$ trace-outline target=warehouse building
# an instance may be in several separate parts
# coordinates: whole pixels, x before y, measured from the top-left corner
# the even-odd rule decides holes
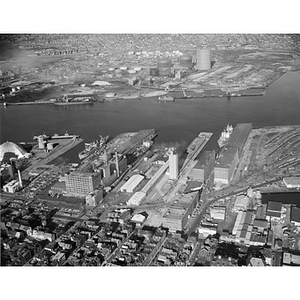
[[[297,206],[292,206],[291,209],[291,224],[292,222],[295,226],[300,228],[300,208],[296,207]]]
[[[226,207],[224,206],[213,206],[215,207],[210,207],[210,215],[212,219],[217,220],[225,220],[226,214]]]
[[[283,178],[283,181],[287,188],[291,188],[298,189],[300,188],[300,177],[287,177]]]
[[[242,195],[238,195],[236,198],[233,209],[234,212],[242,211],[246,211],[249,206],[250,200],[248,196]]]
[[[253,127],[252,128],[252,123],[240,123],[238,124],[237,124],[229,138],[226,146],[235,147],[238,149],[238,157],[240,158],[245,144],[248,137]]]
[[[123,185],[120,189],[121,192],[133,193],[138,190],[138,189],[141,185],[144,178],[145,177],[139,174],[134,174],[136,175],[131,176],[129,180],[123,184]]]
[[[185,226],[187,223],[189,218],[196,206],[197,205],[198,195],[197,193],[192,193],[194,194],[184,195],[175,203],[169,206],[168,210],[166,212],[163,216],[162,221],[162,226],[168,228],[171,232],[182,231],[183,231]]]
[[[275,220],[280,220],[282,215],[282,203],[279,202],[269,201],[267,205],[266,217],[268,221]]]
[[[224,184],[228,184],[232,178],[234,171],[237,166],[239,161],[238,154],[238,149],[235,147],[225,146],[227,147],[224,147],[219,156],[216,162],[214,170],[214,178],[215,182],[220,182]]]
[[[215,167],[214,174],[215,182],[220,182],[227,185],[231,181],[234,171],[238,164],[245,144],[250,132],[252,129],[252,123],[238,123],[229,138],[226,147],[223,148],[216,162]]]
[[[214,168],[215,160],[215,152],[214,150],[212,151],[205,151],[198,161],[194,168],[193,169],[190,174],[190,176],[192,180],[204,182],[208,179]]]
[[[132,197],[127,201],[127,205],[129,205],[138,206],[141,202],[146,196],[146,194],[144,192],[140,191],[137,192],[132,195],[134,196],[130,196]]]

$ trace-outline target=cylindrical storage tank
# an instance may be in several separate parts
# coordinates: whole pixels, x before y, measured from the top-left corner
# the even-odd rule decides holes
[[[163,59],[159,59],[157,62],[157,65],[158,69],[163,68],[170,68],[172,65],[172,61],[170,59],[166,58],[161,58]]]
[[[108,68],[109,71],[114,71],[116,69],[114,68]]]
[[[156,68],[150,68],[150,76],[159,76],[159,70]]]
[[[159,71],[159,76],[169,76],[171,72],[171,69],[169,68],[160,68]]]
[[[197,51],[197,61],[196,66],[198,70],[207,70],[211,69],[211,53],[210,49],[204,49],[198,48]]]
[[[183,55],[179,58],[180,66],[182,67],[191,69],[193,65],[192,60],[192,56],[188,55]]]
[[[51,151],[52,149],[53,151],[53,143],[49,142],[51,143],[47,143],[47,150]]]
[[[127,70],[127,67],[126,66],[122,66],[121,65],[120,70],[124,70],[122,71]]]

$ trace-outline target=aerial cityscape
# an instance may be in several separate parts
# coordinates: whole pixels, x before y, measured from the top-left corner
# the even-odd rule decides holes
[[[0,200],[1,266],[141,266],[215,266],[300,266],[300,34],[250,34],[0,34],[0,96],[1,130],[0,138],[1,190]]]

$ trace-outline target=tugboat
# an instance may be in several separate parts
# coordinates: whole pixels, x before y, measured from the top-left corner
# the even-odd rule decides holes
[[[230,136],[233,131],[233,126],[228,124],[227,124],[226,128],[225,128],[221,134],[221,135],[218,141],[218,144],[220,148],[224,147],[228,140]]]

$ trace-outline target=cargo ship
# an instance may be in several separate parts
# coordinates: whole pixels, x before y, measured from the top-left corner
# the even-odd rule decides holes
[[[220,148],[221,148],[225,146],[229,138],[233,131],[233,126],[228,124],[221,134],[220,139],[219,137],[218,144]]]
[[[82,160],[89,156],[90,155],[95,152],[95,150],[99,148],[101,151],[101,149],[107,142],[109,138],[109,135],[105,136],[107,137],[102,137],[100,134],[100,140],[97,140],[90,143],[85,143],[85,149],[78,154],[79,159]]]
[[[158,101],[167,101],[168,102],[173,101],[176,99],[174,97],[167,95],[163,95],[165,96],[160,96],[158,97]]]
[[[79,138],[79,135],[75,135],[69,134],[67,131],[64,135],[60,135],[56,133],[52,136],[51,135],[51,139],[74,139]]]
[[[62,99],[60,100],[56,100],[52,103],[55,105],[77,105],[88,104],[92,104],[94,103],[92,99],[88,97],[80,97],[68,98],[68,95],[64,95]]]

